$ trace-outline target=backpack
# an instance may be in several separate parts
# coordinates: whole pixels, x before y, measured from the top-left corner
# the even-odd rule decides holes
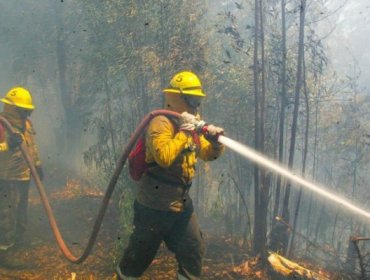
[[[134,148],[130,153],[128,157],[129,169],[129,173],[132,179],[136,181],[139,181],[144,173],[146,172],[149,167],[150,163],[149,165],[145,160],[146,155],[145,154],[146,149],[145,142],[145,132],[143,132],[138,139]]]
[[[147,163],[145,160],[146,156],[145,152],[146,152],[145,138],[146,130],[142,132],[142,133],[139,137],[134,147],[130,153],[129,154],[128,159],[129,169],[129,173],[131,177],[134,181],[139,181],[144,173],[151,167],[157,165],[155,162],[151,163]],[[175,131],[176,134],[178,130],[176,125],[173,120],[170,117],[169,119],[174,127]]]

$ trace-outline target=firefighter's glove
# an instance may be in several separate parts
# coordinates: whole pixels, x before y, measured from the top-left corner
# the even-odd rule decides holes
[[[195,125],[193,124],[188,123],[184,123],[180,125],[180,131],[191,132],[195,131]]]
[[[203,129],[206,125],[205,121],[199,119],[199,116],[196,116],[186,112],[183,112],[180,117],[180,130],[187,131],[195,131],[196,133],[200,133],[204,132],[202,131]]]
[[[40,180],[43,181],[44,177],[44,173],[42,167],[43,166],[37,166],[35,167]]]
[[[188,123],[195,125],[197,124],[199,120],[196,117],[196,116],[187,112],[183,112],[180,116],[180,120],[181,124]]]
[[[224,130],[223,128],[212,125],[207,125],[205,130],[205,134],[206,139],[212,142],[216,143],[219,141],[217,141],[219,136],[224,134]]]
[[[179,121],[180,119],[180,125],[179,129],[182,131],[191,132],[195,130],[196,126],[196,125],[198,121],[195,116],[189,113],[185,112],[183,112],[180,116]]]
[[[19,133],[13,133],[8,136],[8,140],[7,141],[9,149],[14,149],[18,147],[22,144],[23,140],[23,138],[21,134]]]

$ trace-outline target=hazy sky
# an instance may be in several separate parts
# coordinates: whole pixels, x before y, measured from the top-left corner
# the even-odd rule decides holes
[[[362,87],[366,87],[368,93],[370,89],[370,0],[352,0],[350,1],[346,1],[344,7],[340,9],[337,15],[333,17],[332,24],[334,23],[336,28],[328,41],[331,52],[331,58],[335,66],[344,71],[350,75],[353,73],[353,66],[356,62],[361,72],[360,83]],[[331,1],[330,7],[333,8],[337,7],[344,1]]]

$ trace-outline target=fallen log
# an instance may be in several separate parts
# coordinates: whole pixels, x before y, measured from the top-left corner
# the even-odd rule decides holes
[[[268,259],[268,263],[269,262],[273,271],[279,275],[284,279],[290,278],[294,279],[311,280],[331,280],[326,276],[321,274],[310,270],[288,259],[283,257],[279,254],[270,252]]]

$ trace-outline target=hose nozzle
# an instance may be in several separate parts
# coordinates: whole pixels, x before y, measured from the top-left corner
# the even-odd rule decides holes
[[[200,120],[200,122],[199,120],[195,126],[195,129],[197,133],[201,134],[205,134],[207,131],[207,124],[204,120]]]

